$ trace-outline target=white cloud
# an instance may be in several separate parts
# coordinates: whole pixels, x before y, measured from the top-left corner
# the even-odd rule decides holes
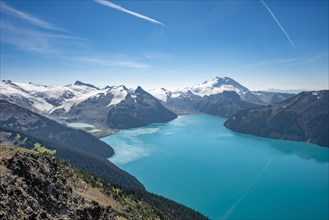
[[[307,62],[312,63],[316,62],[322,59],[326,59],[328,62],[328,52],[324,52],[326,53],[321,53],[313,56],[307,59]]]
[[[251,63],[244,66],[241,67],[243,68],[253,68],[261,66],[281,65],[291,65],[297,63],[301,61],[301,58],[297,57],[292,57],[294,58],[279,59],[267,60],[254,63]]]
[[[288,67],[305,64],[316,63],[322,60],[328,60],[328,54],[326,51],[325,53],[321,53],[308,57],[299,57],[283,58],[279,59],[265,60],[253,63],[250,63],[240,67],[241,68],[243,69],[248,68],[257,68],[263,66],[275,66],[279,65]]]
[[[126,9],[121,6],[115,4],[111,2],[103,0],[94,0],[98,3],[104,5],[108,7],[110,7],[129,14],[134,16],[157,24],[164,25],[164,24],[156,20],[146,16],[130,10]]]
[[[115,66],[132,68],[140,70],[147,70],[152,67],[150,65],[145,63],[139,62],[135,60],[120,56],[104,56],[93,55],[89,56],[73,56],[65,57],[66,60],[69,61],[85,63],[86,62],[92,64],[106,66]]]
[[[39,55],[43,58],[48,58],[60,60],[66,64],[73,63],[81,65],[87,63],[97,65],[119,67],[126,67],[141,70],[147,70],[152,67],[150,65],[128,57],[125,55],[115,55],[108,53],[100,55],[100,53],[90,52],[86,51],[82,52],[82,49],[86,49],[82,39],[71,34],[63,29],[56,27],[50,23],[39,19],[34,16],[18,10],[0,1],[1,5],[1,13],[4,12],[8,17],[8,19],[0,19],[0,43],[10,45],[19,50]]]
[[[80,38],[74,36],[67,31],[37,17],[14,8],[2,1],[0,3],[1,9],[1,13],[4,19],[1,19],[0,24],[0,37],[1,35],[0,42],[3,44],[7,44],[13,46],[17,49],[28,52],[36,53],[45,56],[52,56],[61,54],[67,52],[68,48],[76,47],[82,44]]]
[[[61,29],[55,26],[36,17],[26,13],[13,8],[5,3],[6,2],[1,1],[0,4],[1,11],[4,13],[10,14],[16,17],[24,20],[34,25],[45,29],[59,31],[63,31],[63,29]]]
[[[288,34],[278,20],[272,11],[263,0],[260,0],[263,5],[268,11],[273,18],[275,20],[279,27],[285,35],[289,41],[291,45],[295,48],[295,46],[293,42]]]
[[[57,50],[51,43],[49,38],[45,36],[42,32],[29,29],[21,28],[2,21],[0,22],[1,26],[1,43],[11,45],[15,47],[20,50],[37,53],[44,55],[54,54]],[[56,36],[52,36],[53,39]]]

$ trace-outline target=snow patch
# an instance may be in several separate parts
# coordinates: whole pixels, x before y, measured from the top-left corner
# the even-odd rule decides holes
[[[162,102],[166,102],[168,98],[170,95],[170,91],[167,90],[163,88],[156,88],[154,89],[146,91],[148,92],[153,96],[159,100],[164,101]]]
[[[75,123],[71,123],[67,124],[68,127],[79,128],[92,128],[96,127],[90,124],[78,122],[73,122]]]
[[[185,90],[187,91],[184,90],[182,91],[176,91],[172,92],[171,97],[171,98],[175,99],[179,97],[184,93],[186,93],[190,90]]]
[[[110,92],[113,96],[112,100],[111,101],[108,106],[108,107],[119,104],[119,103],[125,99],[128,94],[128,91],[122,86],[118,86],[120,87],[113,87],[110,91]]]

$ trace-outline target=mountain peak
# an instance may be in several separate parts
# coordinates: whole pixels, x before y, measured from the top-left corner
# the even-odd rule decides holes
[[[78,80],[73,84],[79,86],[84,86],[99,90],[99,88],[91,84],[81,82],[81,81]]]
[[[229,77],[223,77],[223,78],[216,76],[215,78],[210,81],[206,81],[203,83],[196,86],[194,86],[189,89],[193,94],[201,96],[208,96],[214,94],[222,93],[224,91],[234,91],[238,93],[240,95],[248,93],[249,91],[248,89]]]
[[[146,91],[144,90],[143,90],[141,86],[138,86],[135,91],[135,93],[143,93]]]
[[[153,99],[158,100],[157,98],[156,98],[150,93],[146,91],[140,86],[139,85],[135,91],[135,95],[139,95]]]
[[[226,82],[224,83],[231,82],[237,82],[231,78],[227,77],[220,77],[216,76],[213,80],[210,81],[215,82],[213,81],[222,82]]]
[[[120,88],[124,90],[129,91],[129,89],[125,86],[123,85],[121,85],[116,88]]]

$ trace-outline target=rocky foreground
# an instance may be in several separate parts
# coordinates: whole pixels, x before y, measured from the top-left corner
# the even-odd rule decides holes
[[[82,172],[72,167],[67,163],[50,155],[44,154],[21,148],[4,145],[0,145],[0,162],[1,178],[0,191],[1,195],[0,208],[0,219],[93,219],[205,219],[207,218],[191,209],[169,200],[143,191],[138,191],[113,185],[96,177]]]

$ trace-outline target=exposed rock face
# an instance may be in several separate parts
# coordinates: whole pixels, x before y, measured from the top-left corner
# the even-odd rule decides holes
[[[196,104],[205,99],[205,98],[194,94],[190,91],[188,91],[181,93],[177,98],[176,96],[174,99],[172,95],[167,98],[166,102],[162,102],[167,108],[178,114],[191,114],[200,113],[196,108]]]
[[[305,141],[318,144],[322,146],[329,146],[329,97],[329,90],[321,90],[323,91],[311,92],[303,92],[278,104],[274,104],[269,106],[245,110],[239,112],[231,117],[225,122],[225,126],[235,131],[243,133],[266,137],[299,141]]]
[[[77,190],[83,190],[83,184],[87,184],[82,181],[73,173],[71,168],[64,166],[60,168],[54,157],[41,157],[35,153],[24,151],[22,150],[18,151],[1,145],[1,159],[0,163],[1,169],[1,183],[0,190],[2,198],[0,204],[1,209],[0,214],[0,219],[52,219],[56,218],[63,219],[115,219],[114,211],[111,206],[101,207],[97,203],[86,200],[83,196],[78,195]]]
[[[94,89],[99,90],[99,88],[91,84],[85,83],[78,80],[73,84],[79,86],[84,86],[89,87]]]
[[[202,101],[198,102],[195,106],[195,107],[199,112],[213,115],[217,115],[223,117],[228,117],[236,113],[241,110],[251,108],[257,107],[257,105],[241,100],[240,96],[235,92],[231,91],[225,91],[222,93],[203,97]]]
[[[128,95],[125,100],[121,101],[116,107],[109,110],[108,114],[108,118],[107,122],[109,127],[121,129],[128,128],[143,126],[148,124],[153,123],[165,122],[176,118],[178,116],[163,106],[160,101],[155,98],[140,87],[139,86],[136,90],[134,95]]]
[[[134,220],[143,219],[198,219],[202,220],[207,218],[199,213],[182,205],[159,196],[147,192],[119,186],[82,172],[74,168],[67,163],[48,155],[38,153],[18,147],[14,147],[6,145],[0,145],[0,168],[1,172],[0,191],[1,195],[0,206],[0,219],[8,220],[17,219],[79,219],[83,220],[96,219],[130,219]]]

